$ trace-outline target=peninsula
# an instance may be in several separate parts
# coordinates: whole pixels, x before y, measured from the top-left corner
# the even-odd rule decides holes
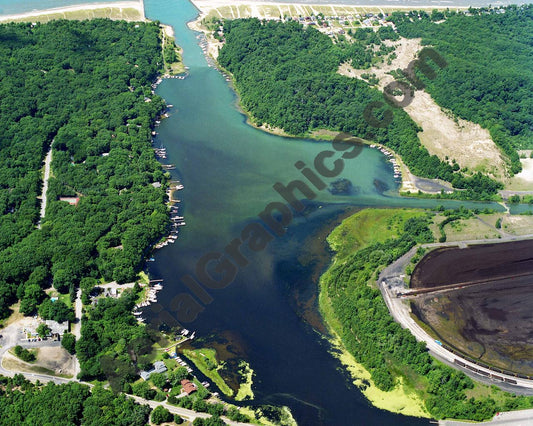
[[[483,111],[468,112],[461,107],[465,101],[459,92],[453,101],[442,97],[443,87],[457,84],[463,65],[460,57],[449,48],[452,43],[462,49],[461,40],[470,39],[466,33],[471,30],[463,21],[481,29],[484,20],[498,19],[509,25],[511,14],[530,13],[527,6],[515,9],[483,9],[474,13],[458,8],[442,10],[431,8],[396,14],[388,8],[366,6],[306,5],[271,4],[238,2],[232,6],[209,2],[197,2],[202,14],[192,27],[204,31],[208,41],[207,54],[213,56],[229,72],[235,71],[230,56],[240,42],[228,34],[233,24],[249,17],[257,17],[271,23],[255,30],[266,34],[277,22],[281,28],[297,23],[304,28],[317,30],[316,38],[325,50],[338,53],[341,60],[333,70],[328,79],[335,80],[335,74],[348,77],[353,90],[360,94],[366,91],[367,104],[381,101],[373,97],[378,89],[391,105],[401,100],[402,87],[409,87],[412,94],[402,111],[396,110],[391,126],[413,126],[408,137],[405,129],[400,142],[395,132],[369,127],[365,118],[366,111],[355,111],[351,105],[342,108],[356,115],[366,129],[355,135],[370,144],[381,145],[394,155],[397,171],[402,180],[401,192],[407,195],[422,193],[438,197],[472,199],[489,199],[508,198],[513,194],[526,195],[525,186],[532,183],[530,174],[521,170],[531,167],[527,158],[528,138],[513,128],[499,130],[500,122],[483,120]],[[276,115],[275,108],[264,114],[262,104],[248,98],[248,93],[256,83],[234,74],[234,83],[243,108],[249,114],[251,122],[260,128],[277,134],[327,138],[328,131],[345,130],[356,125],[332,123],[334,113],[314,114],[317,118],[308,117],[314,105],[313,97],[303,100],[297,111],[302,121],[285,122]],[[415,82],[405,70],[418,64],[422,48],[420,36],[426,37],[424,43],[442,47],[432,52],[440,57],[439,67],[446,67],[445,71]],[[234,25],[234,33],[246,38],[246,23]],[[458,31],[439,33],[434,29],[460,26],[463,34]],[[269,67],[283,66],[284,59],[275,61],[268,58]],[[295,51],[290,61],[303,61],[302,52]],[[313,78],[327,70],[317,62]],[[527,134],[527,117],[521,117],[521,128]],[[271,44],[267,36],[259,42],[257,48]],[[282,108],[287,99],[270,99]],[[505,73],[515,75],[520,68],[506,68]],[[343,103],[348,103],[353,94],[343,93]],[[526,64],[527,57],[520,54],[515,61]],[[486,51],[485,59],[491,54],[490,48],[477,41]],[[424,27],[416,21],[432,23],[433,27]],[[248,70],[246,66],[238,68],[241,75]],[[503,77],[511,85],[514,77]],[[487,80],[488,76],[479,75],[475,78]],[[487,67],[480,63],[477,72]],[[506,61],[505,57],[500,55],[497,61]],[[275,84],[287,85],[283,79]],[[520,46],[521,40],[511,41]],[[339,94],[327,93],[330,98]],[[294,39],[287,45],[299,42]],[[273,81],[268,87],[276,87]],[[479,108],[489,107],[482,103]]]

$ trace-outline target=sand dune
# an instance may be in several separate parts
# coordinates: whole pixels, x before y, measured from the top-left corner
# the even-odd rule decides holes
[[[19,14],[5,15],[0,16],[0,22],[6,22],[18,20],[24,20],[25,18],[29,18],[46,15],[53,15],[63,13],[76,12],[90,10],[94,10],[111,8],[122,9],[134,9],[138,11],[143,20],[145,19],[144,10],[144,5],[142,0],[138,0],[136,1],[122,1],[102,3],[91,3],[54,8],[43,10],[27,12]]]

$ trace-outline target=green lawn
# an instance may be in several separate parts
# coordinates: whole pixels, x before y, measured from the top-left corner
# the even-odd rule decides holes
[[[427,213],[418,209],[365,209],[347,218],[336,228],[332,232],[327,239],[331,249],[337,252],[336,259],[341,260],[358,250],[376,242],[382,242],[390,238],[396,237],[400,235],[405,221],[409,218],[423,216]]]

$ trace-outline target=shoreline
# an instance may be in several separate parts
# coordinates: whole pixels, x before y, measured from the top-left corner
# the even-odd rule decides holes
[[[344,345],[338,331],[341,326],[336,317],[322,282],[323,278],[338,260],[338,252],[333,258],[328,268],[321,276],[318,285],[318,307],[328,333],[322,336],[330,343],[332,349],[330,353],[341,363],[352,382],[372,405],[376,408],[403,415],[421,418],[432,418],[428,412],[422,399],[415,392],[408,388],[402,378],[398,377],[394,388],[388,392],[380,390],[372,381],[370,372],[350,353]],[[330,249],[335,250],[329,242]]]
[[[429,4],[425,5],[407,6],[401,5],[379,4],[371,5],[373,4],[341,4],[299,3],[298,1],[294,2],[275,2],[256,0],[189,0],[193,5],[202,12],[215,9],[221,7],[233,7],[252,5],[258,6],[275,7],[302,6],[314,8],[327,7],[355,9],[359,8],[395,10],[410,10],[433,9],[468,9],[468,6],[450,6],[442,5],[438,6]]]
[[[280,137],[309,139],[319,141],[331,141],[339,132],[326,129],[315,129],[310,134],[302,136],[296,136],[286,133],[283,129],[272,127],[267,124],[259,126],[254,123],[252,115],[242,107],[240,100],[240,96],[233,82],[233,77],[231,73],[219,65],[217,60],[219,48],[224,45],[212,37],[211,32],[201,22],[210,14],[199,7],[196,3],[202,3],[203,0],[190,0],[199,11],[198,17],[186,23],[189,29],[203,34],[207,43],[207,48],[204,52],[205,58],[214,60],[220,72],[224,75],[231,76],[228,82],[232,88],[236,96],[235,106],[246,118],[246,123],[254,128]],[[421,178],[412,174],[400,155],[388,147],[376,143],[376,142],[364,140],[364,144],[369,147],[377,149],[381,151],[385,150],[392,154],[389,156],[385,155],[395,168],[398,167],[401,173],[401,183],[398,189],[398,194],[407,193],[407,192],[416,193],[420,192],[424,194],[432,195],[441,192],[423,189],[418,183],[421,179],[433,182],[437,184],[442,184],[439,180],[433,179]],[[248,0],[236,1],[240,4],[252,3]],[[256,4],[268,4],[257,0]],[[414,9],[411,7],[404,7],[408,9]],[[212,7],[210,10],[217,9]],[[227,0],[218,0],[222,2]]]
[[[139,14],[143,22],[146,18],[144,11],[144,4],[143,0],[139,0],[137,1],[122,1],[99,3],[89,3],[39,10],[31,11],[18,14],[4,15],[0,15],[0,23],[12,22],[13,21],[24,21],[33,18],[45,17],[50,15],[71,13],[89,11],[93,11],[111,8],[112,9],[118,9],[122,12],[123,9],[135,9]]]

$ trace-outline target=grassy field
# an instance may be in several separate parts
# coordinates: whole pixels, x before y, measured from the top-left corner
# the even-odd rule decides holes
[[[218,372],[218,369],[221,367],[218,362],[216,356],[216,351],[213,349],[204,348],[200,349],[184,349],[183,353],[188,359],[192,361],[197,368],[206,376],[213,381],[224,394],[228,396],[233,396],[233,391],[225,382]],[[211,366],[215,366],[214,368],[210,368]]]
[[[505,232],[516,235],[520,235],[529,234],[533,233],[533,216],[523,215],[514,215],[512,216],[504,216],[502,222],[502,228]]]
[[[141,271],[138,275],[138,279],[137,281],[141,284],[148,284],[149,282],[149,278],[145,271]]]
[[[493,214],[480,214],[473,218],[457,220],[445,225],[444,229],[448,242],[467,240],[478,240],[498,238],[501,235],[500,230],[507,234],[517,235],[518,236],[533,233],[533,216],[525,215],[509,215],[501,213],[495,213]],[[447,218],[443,215],[439,214],[434,217],[434,222],[430,227],[436,237],[440,236],[440,232],[437,225]],[[496,225],[499,218],[501,221],[501,228],[497,230]]]
[[[244,382],[241,383],[235,398],[238,401],[249,399],[254,399],[254,393],[252,389],[254,371],[253,371],[248,363],[244,361],[241,361],[240,366],[243,370]]]
[[[427,213],[421,210],[411,209],[365,209],[346,219],[328,236],[327,240],[332,250],[336,251],[336,259],[341,260],[356,251],[376,242],[381,242],[399,235],[405,221],[413,217],[423,216]]]
[[[494,219],[494,223],[490,224],[490,222],[484,220],[482,221],[474,217],[475,218],[457,220],[445,225],[444,230],[448,241],[455,241],[480,239],[498,238],[499,234],[494,226],[496,219]],[[496,217],[502,215],[493,215]]]

